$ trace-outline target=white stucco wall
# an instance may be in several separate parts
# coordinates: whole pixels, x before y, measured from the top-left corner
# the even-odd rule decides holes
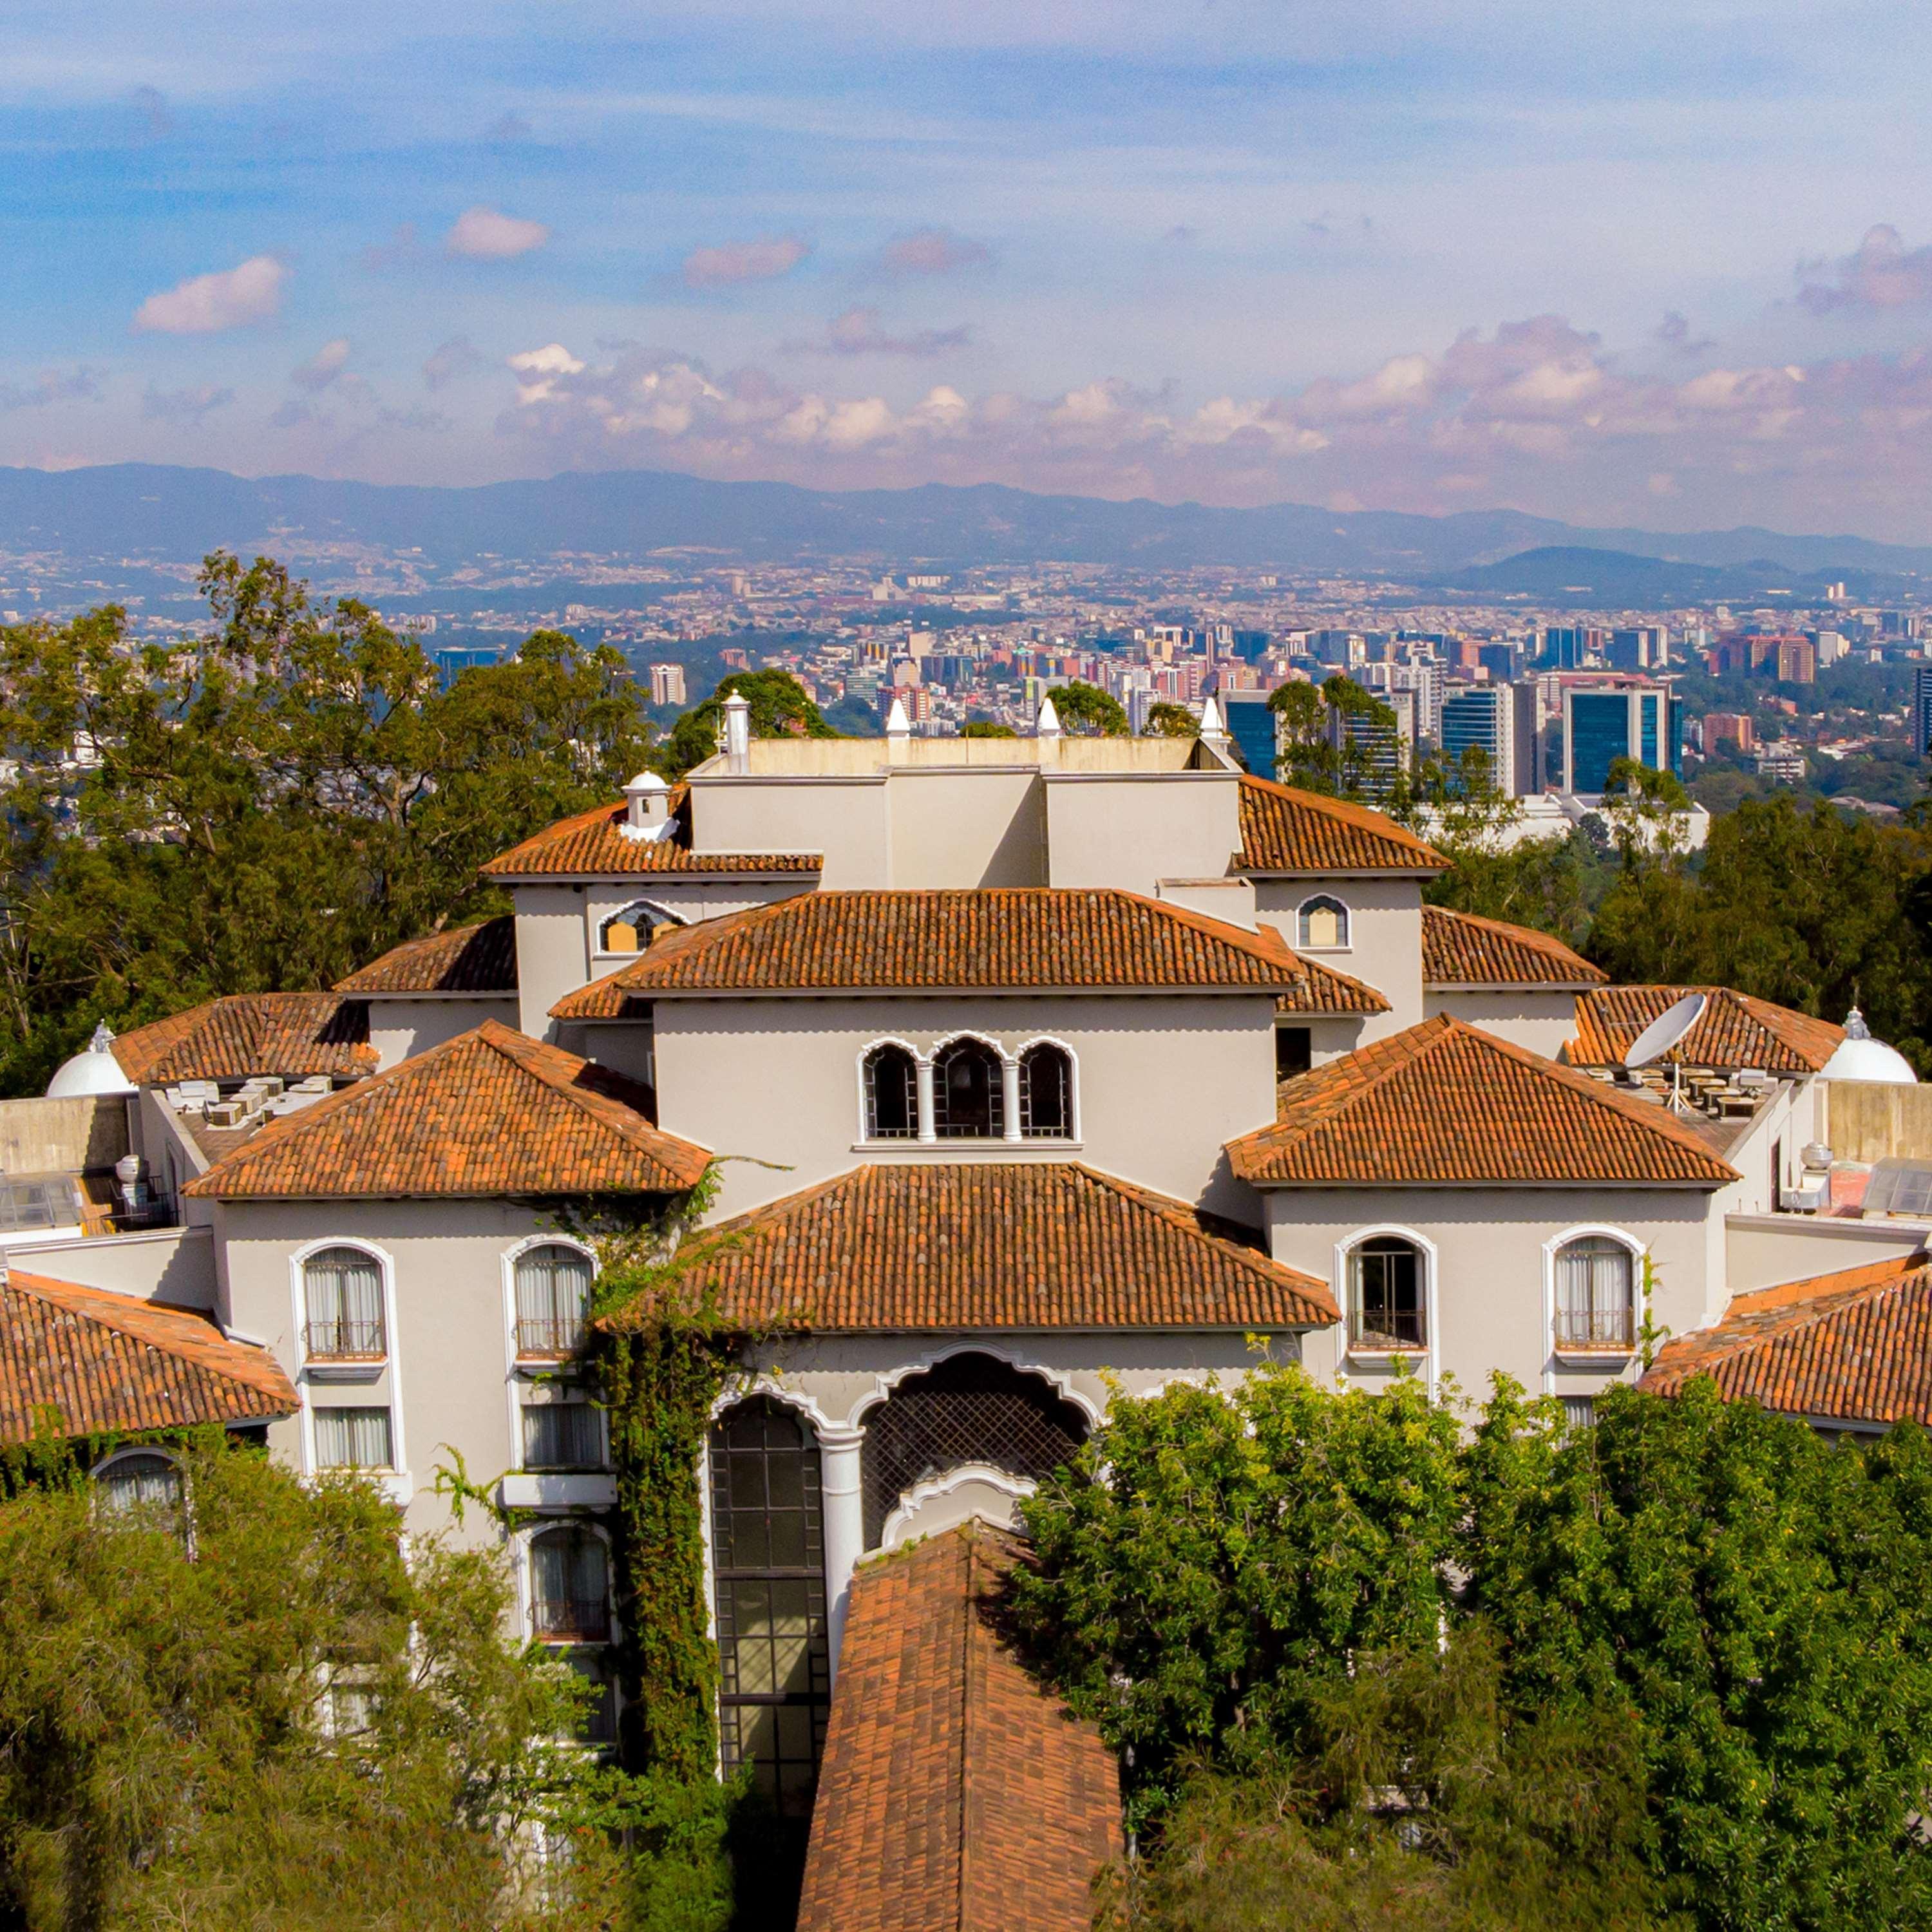
[[[520,1026],[520,1006],[516,995],[503,996],[420,996],[407,998],[369,998],[369,1040],[379,1054],[382,1071],[492,1019],[514,1030]]]
[[[1390,1012],[1370,1017],[1364,1024],[1360,1042],[1364,1044],[1415,1025],[1425,1016],[1421,956],[1421,883],[1410,878],[1368,876],[1306,879],[1263,878],[1256,880],[1256,918],[1262,923],[1274,926],[1288,944],[1312,958],[1371,985],[1390,1002]],[[1336,898],[1349,910],[1349,945],[1345,948],[1300,948],[1295,916],[1304,902],[1318,895]]]
[[[1130,774],[1048,773],[1046,777],[1049,884],[1058,887],[1116,887],[1154,896],[1161,880],[1220,876],[1227,872],[1240,844],[1238,777],[1230,771]]]
[[[890,828],[890,884],[900,890],[1040,886],[1048,883],[1046,795],[1038,772],[1028,770],[976,772],[914,770],[894,771],[886,788]]]
[[[1466,1399],[1484,1400],[1492,1370],[1508,1372],[1532,1392],[1587,1394],[1606,1381],[1604,1374],[1570,1371],[1553,1359],[1546,1244],[1579,1231],[1618,1232],[1651,1254],[1654,1272],[1652,1320],[1678,1334],[1703,1324],[1713,1288],[1722,1304],[1722,1219],[1713,1196],[1700,1191],[1642,1189],[1285,1188],[1267,1190],[1269,1238],[1275,1258],[1322,1278],[1346,1313],[1349,1302],[1344,1250],[1367,1232],[1406,1234],[1434,1255],[1432,1340],[1425,1371],[1454,1378]],[[1312,1374],[1372,1388],[1385,1384],[1387,1366],[1347,1359],[1345,1326],[1307,1337],[1303,1354]]]
[[[1264,996],[1160,996],[1137,998],[661,999],[655,1006],[655,1064],[660,1124],[718,1152],[778,1164],[776,1168],[727,1160],[718,1213],[728,1215],[800,1190],[865,1162],[970,1157],[1072,1159],[1258,1226],[1258,1203],[1226,1173],[1222,1144],[1275,1118],[1272,1000]],[[1060,1040],[1075,1054],[1081,1142],[943,1142],[922,1150],[908,1142],[861,1143],[860,1060],[870,1044],[897,1038],[923,1054],[960,1032],[976,1033],[1011,1052],[1042,1036]]]
[[[828,890],[882,888],[891,884],[891,830],[882,757],[878,770],[862,773],[816,776],[692,776],[692,850],[702,853],[818,853],[824,856],[823,885]]]
[[[1445,1014],[1522,1048],[1554,1060],[1576,1031],[1574,992],[1528,988],[1485,991],[1437,988],[1424,989],[1424,1018]]]

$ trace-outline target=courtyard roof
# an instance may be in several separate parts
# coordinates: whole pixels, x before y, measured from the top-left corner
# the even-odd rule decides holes
[[[357,1077],[374,1072],[379,1056],[368,1040],[366,1009],[334,992],[280,992],[222,996],[119,1035],[112,1042],[112,1052],[130,1080],[139,1084],[170,1084],[190,1079],[242,1080],[257,1076]]]

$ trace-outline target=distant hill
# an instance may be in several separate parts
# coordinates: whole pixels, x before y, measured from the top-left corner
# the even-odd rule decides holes
[[[1723,600],[1748,601],[1788,598],[1797,606],[1820,602],[1828,584],[1843,580],[1850,595],[1862,600],[1900,594],[1913,582],[1907,573],[1850,567],[1802,572],[1766,557],[1716,566],[1571,544],[1534,548],[1498,562],[1454,573],[1442,580],[1445,587],[1494,598],[1522,594],[1544,604],[1568,602],[1594,607],[1666,606]]]
[[[1793,536],[1751,528],[1679,535],[1576,527],[1504,509],[1431,517],[1379,512],[1339,513],[1291,502],[1248,510],[1044,495],[994,485],[830,493],[777,483],[723,483],[658,471],[586,472],[469,488],[378,485],[290,476],[248,480],[215,470],[116,464],[55,472],[0,468],[0,549],[106,560],[117,566],[191,560],[216,547],[274,550],[279,538],[419,550],[432,578],[484,556],[567,561],[568,554],[692,550],[752,560],[869,556],[882,568],[1057,560],[1121,566],[1228,566],[1458,583],[1474,589],[1537,588],[1548,560],[1618,554],[1620,562],[1547,565],[1561,582],[1702,583],[1702,576],[1658,576],[1664,566],[1735,573],[1741,583],[1769,570],[1800,578],[1932,577],[1932,548],[1888,545],[1856,537]]]

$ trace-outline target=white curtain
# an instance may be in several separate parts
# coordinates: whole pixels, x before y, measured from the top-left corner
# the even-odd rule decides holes
[[[380,1270],[374,1258],[356,1250],[332,1247],[310,1258],[305,1266],[305,1288],[312,1348],[332,1346],[341,1352],[375,1353],[382,1352],[382,1301]]]
[[[384,1468],[391,1466],[390,1417],[386,1408],[324,1408],[316,1410],[314,1418],[316,1462],[322,1468]]]
[[[550,1352],[566,1352],[575,1348],[580,1340],[592,1282],[592,1262],[580,1251],[559,1244],[548,1244],[527,1252],[517,1262],[516,1287],[520,1344],[526,1348]]]
[[[1602,1238],[1588,1238],[1568,1244],[1558,1255],[1556,1272],[1557,1338],[1558,1346],[1622,1347],[1633,1342],[1634,1265],[1630,1251],[1621,1244]]]

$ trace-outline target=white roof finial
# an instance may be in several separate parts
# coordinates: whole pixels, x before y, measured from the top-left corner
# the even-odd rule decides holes
[[[1204,740],[1223,740],[1227,734],[1215,697],[1210,694],[1204,699],[1199,724],[1199,736]]]
[[[910,736],[911,725],[902,698],[894,695],[886,721],[885,730],[887,739],[905,740]]]
[[[1057,738],[1062,734],[1060,724],[1049,692],[1043,696],[1036,721],[1036,735],[1042,738]]]

